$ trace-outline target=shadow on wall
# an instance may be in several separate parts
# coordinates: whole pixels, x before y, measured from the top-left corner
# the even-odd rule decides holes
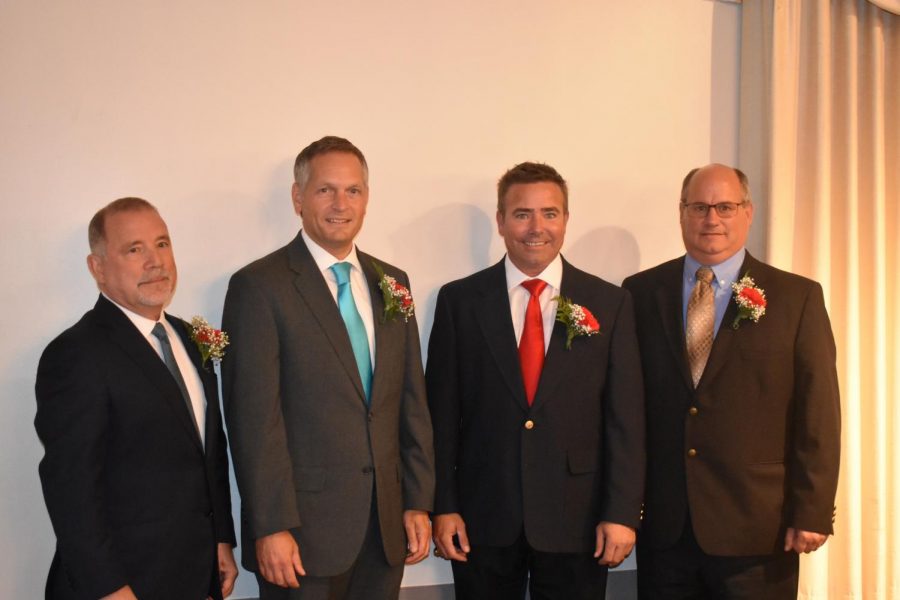
[[[493,232],[493,219],[477,206],[461,202],[439,206],[392,232],[391,241],[394,256],[411,256],[412,260],[401,266],[408,269],[417,305],[417,317],[424,344],[427,339],[425,332],[430,332],[438,291],[445,283],[467,276],[488,266]]]
[[[638,271],[640,264],[640,250],[636,239],[632,233],[622,228],[609,226],[595,229],[582,236],[575,242],[567,245],[567,249],[563,253],[567,260],[577,267],[619,286],[624,278]]]

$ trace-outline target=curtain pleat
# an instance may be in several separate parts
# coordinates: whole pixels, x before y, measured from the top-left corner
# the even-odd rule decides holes
[[[823,284],[837,343],[843,419],[841,476],[838,490],[835,535],[821,550],[802,559],[800,598],[900,599],[900,346],[900,115],[900,18],[863,0],[756,0],[743,3],[740,160],[754,182],[766,218],[768,259],[773,265],[816,279]]]

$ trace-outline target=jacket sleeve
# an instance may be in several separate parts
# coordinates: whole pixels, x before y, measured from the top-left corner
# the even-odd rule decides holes
[[[301,526],[296,504],[293,470],[287,443],[287,437],[280,393],[279,337],[274,306],[261,285],[245,272],[239,272],[231,278],[226,296],[223,313],[223,329],[228,332],[231,344],[223,362],[223,405],[230,438],[236,477],[243,504],[242,512],[248,517],[253,539]]]
[[[604,432],[604,495],[601,520],[622,524],[634,528],[638,528],[644,490],[646,461],[645,448],[645,413],[643,379],[635,327],[634,310],[630,293],[625,291],[612,329],[609,333],[612,337],[610,344],[610,356],[603,403]]]
[[[417,320],[413,317],[405,324],[407,337],[404,373],[404,383],[400,419],[400,448],[404,474],[403,481],[403,505],[405,510],[420,510],[429,511],[433,508],[434,496],[434,460],[432,424],[427,401]],[[409,284],[404,275],[402,280],[409,290]]]
[[[57,540],[57,551],[72,585],[87,597],[102,597],[126,585],[125,572],[117,557],[107,516],[103,481],[110,424],[110,411],[108,393],[102,372],[104,361],[74,341],[56,339],[45,351],[39,363],[36,384],[37,412],[34,425],[45,450],[39,471],[44,497]]]
[[[833,533],[833,504],[836,493],[840,458],[840,404],[836,365],[836,348],[820,284],[812,283],[805,300],[795,341],[792,431],[787,499],[787,525],[800,529],[829,534]]]
[[[430,336],[426,369],[426,377],[429,407],[431,411],[434,435],[436,482],[434,514],[460,513],[456,475],[460,422],[460,413],[458,393],[458,374],[455,326],[446,287],[439,292],[432,331]]]

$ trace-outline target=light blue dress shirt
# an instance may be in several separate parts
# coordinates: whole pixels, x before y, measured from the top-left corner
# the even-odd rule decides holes
[[[733,295],[731,285],[741,277],[739,271],[746,254],[746,248],[742,248],[728,259],[717,265],[703,265],[694,259],[689,254],[685,255],[683,278],[683,298],[682,309],[683,325],[686,330],[686,321],[688,301],[696,281],[696,272],[702,266],[707,266],[712,269],[714,275],[711,285],[714,292],[715,314],[714,335],[717,334],[725,312]]]

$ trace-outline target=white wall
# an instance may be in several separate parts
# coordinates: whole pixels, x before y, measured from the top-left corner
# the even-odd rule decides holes
[[[442,283],[484,267],[502,257],[502,246],[493,229],[494,183],[506,168],[524,159],[551,162],[570,181],[572,214],[564,253],[574,263],[618,283],[624,276],[681,253],[675,201],[685,171],[711,160],[736,160],[739,7],[707,0],[577,1],[335,2],[206,0],[142,2],[5,0],[0,5],[0,197],[5,216],[0,243],[0,332],[0,521],[0,598],[39,598],[55,542],[36,477],[42,450],[32,427],[36,362],[45,344],[92,305],[97,293],[85,267],[86,224],[97,208],[118,197],[137,194],[155,203],[170,225],[180,270],[180,286],[171,311],[186,317],[200,313],[218,324],[228,276],[241,265],[287,242],[299,228],[289,201],[292,160],[303,145],[328,133],[349,137],[366,153],[371,169],[371,200],[360,247],[409,270],[418,301],[423,340],[427,339],[437,289]],[[451,581],[447,565],[433,558],[407,572],[406,586]],[[235,597],[255,596],[253,577],[243,573]]]

